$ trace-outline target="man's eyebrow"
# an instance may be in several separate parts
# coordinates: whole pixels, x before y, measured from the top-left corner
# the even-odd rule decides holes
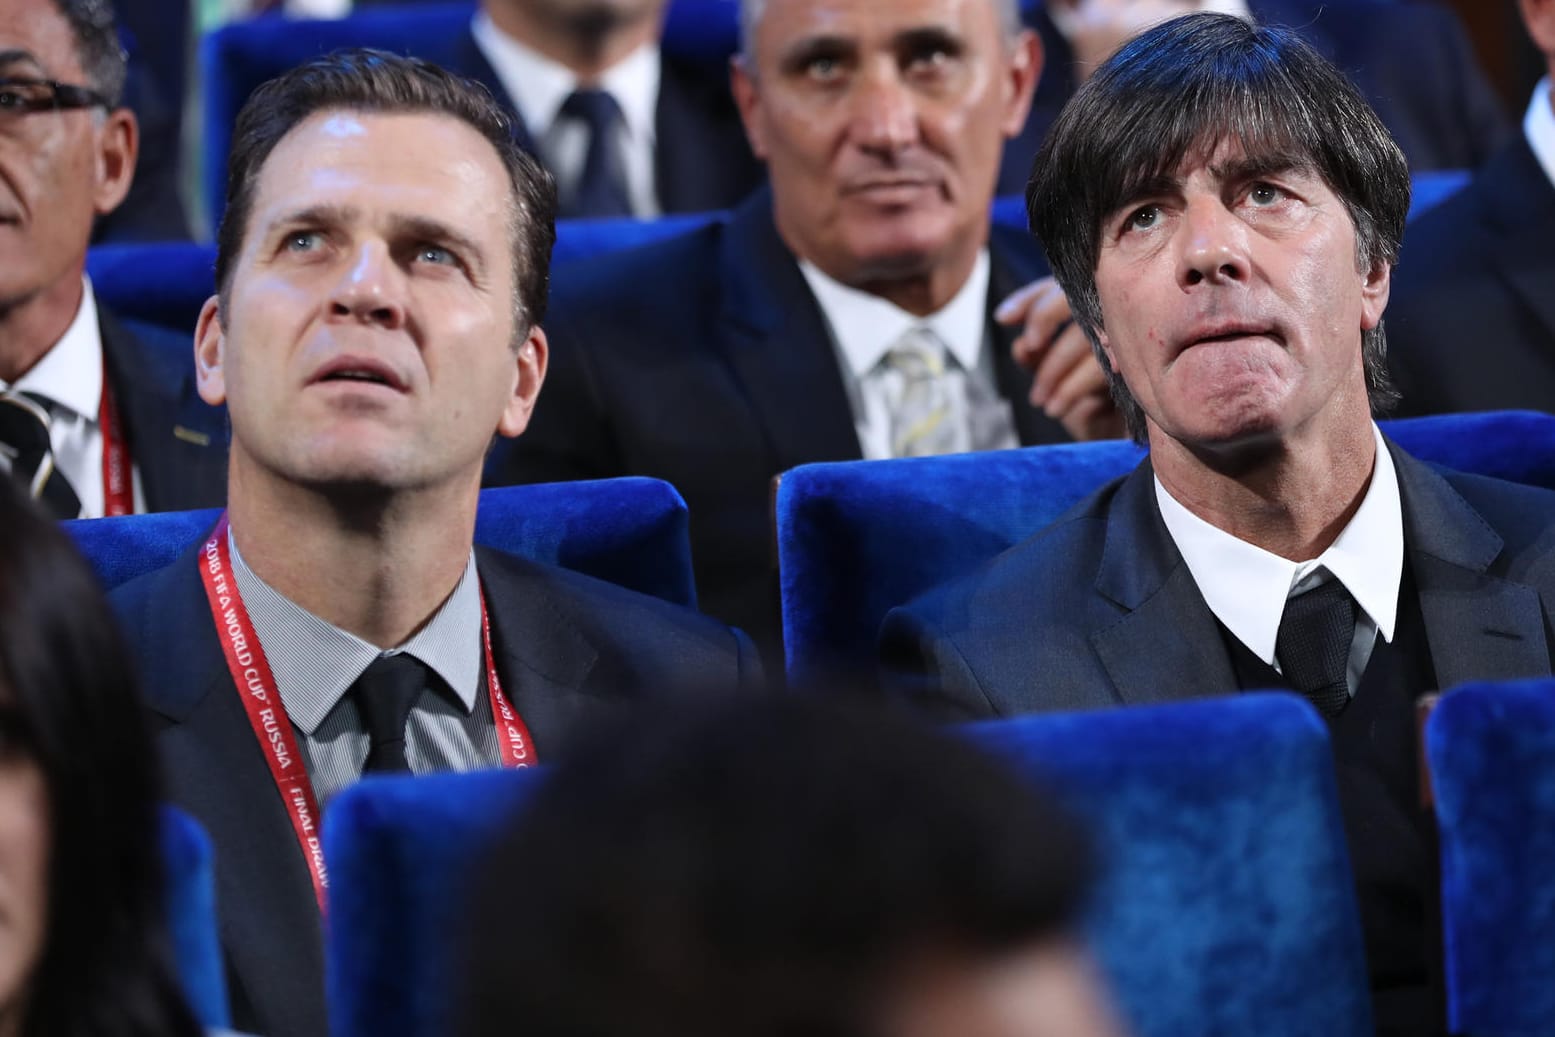
[[[949,26],[937,25],[924,25],[905,29],[894,37],[895,48],[899,51],[910,52],[918,51],[927,47],[936,47],[955,52],[964,49],[964,35]]]
[[[268,222],[267,228],[272,231],[278,228],[302,225],[337,226],[351,222],[360,214],[354,207],[329,204],[320,204],[284,211]]]
[[[42,62],[31,52],[24,49],[14,48],[0,51],[0,68],[21,63],[31,64],[40,74],[46,75],[48,74]]]
[[[1208,168],[1219,181],[1236,183],[1295,172],[1302,173],[1311,171],[1312,162],[1286,154],[1273,153],[1263,155],[1245,156],[1213,163]]]
[[[1156,171],[1142,177],[1136,181],[1127,185],[1126,189],[1120,193],[1118,203],[1113,207],[1113,211],[1131,206],[1144,199],[1169,195],[1181,190],[1182,178],[1170,173]]]
[[[787,72],[802,69],[808,62],[817,58],[839,58],[851,55],[857,51],[857,42],[841,35],[817,35],[800,38],[788,45],[779,54],[779,67]]]

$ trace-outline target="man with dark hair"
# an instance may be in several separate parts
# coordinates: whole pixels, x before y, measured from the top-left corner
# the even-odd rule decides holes
[[[138,142],[136,118],[118,103],[126,73],[109,6],[101,0],[14,0],[0,14],[0,472],[10,471],[59,518],[210,506],[222,498],[221,413],[199,402],[185,351],[157,329],[125,326],[98,305],[83,270],[94,219],[121,204],[134,174]]]
[[[1091,872],[1089,848],[1072,821],[1039,791],[964,740],[923,728],[900,714],[796,697],[653,719],[599,737],[551,770],[482,871],[457,998],[460,1037],[500,1037],[520,1030],[531,1037],[792,1037],[986,1037],[1041,1034],[1051,1037],[1114,1037],[1121,1032],[1075,931]]]
[[[137,651],[171,794],[209,829],[217,848],[219,897],[238,1028],[271,1035],[325,1033],[319,912],[327,882],[316,832],[320,808],[362,773],[528,765],[635,697],[667,702],[705,686],[735,688],[758,668],[744,635],[674,605],[472,544],[482,460],[493,437],[522,433],[545,373],[544,301],[555,205],[551,177],[513,144],[506,116],[481,87],[427,63],[374,51],[347,51],[312,61],[259,88],[238,119],[218,262],[218,294],[205,302],[196,331],[195,362],[201,395],[228,406],[232,428],[229,510],[207,540],[167,567],[121,587],[115,597]]]
[[[1150,458],[981,571],[888,615],[881,636],[888,685],[931,709],[957,717],[1149,702],[1262,687],[1289,687],[1309,697],[1331,725],[1382,1033],[1441,1032],[1434,833],[1419,791],[1414,705],[1422,694],[1465,681],[1550,674],[1549,601],[1555,601],[1555,558],[1547,544],[1555,493],[1428,468],[1383,439],[1371,411],[1387,398],[1381,322],[1408,204],[1408,168],[1387,131],[1344,76],[1292,33],[1221,15],[1192,15],[1143,33],[1102,66],[1062,113],[1038,158],[1028,197],[1032,223]]]

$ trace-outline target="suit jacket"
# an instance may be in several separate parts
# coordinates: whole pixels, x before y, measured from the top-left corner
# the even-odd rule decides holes
[[[271,1037],[322,1037],[327,1033],[321,928],[309,874],[286,813],[227,667],[197,569],[198,544],[172,565],[124,584],[111,596],[136,657],[170,799],[204,824],[216,848],[220,932],[227,958],[235,1027]],[[477,565],[489,608],[494,651],[503,686],[529,727],[541,760],[555,755],[588,724],[656,695],[665,699],[699,689],[728,692],[760,680],[754,650],[745,636],[682,608],[583,576],[478,547]]]
[[[1385,0],[1349,0],[1343,4],[1319,0],[1249,0],[1250,9],[1259,24],[1291,27],[1350,77],[1404,150],[1412,171],[1477,168],[1490,154],[1508,126],[1506,115],[1454,14],[1436,5]],[[1040,4],[1025,14],[1026,23],[1040,34],[1045,61],[1027,123],[1020,136],[1007,147],[999,181],[999,194],[1023,193],[1033,159],[1054,119],[1078,86],[1071,48]]]
[[[664,213],[693,212],[729,208],[743,199],[766,179],[763,166],[752,153],[728,85],[727,66],[703,64],[663,54],[656,113],[655,190]],[[509,104],[521,146],[537,155],[534,139],[514,109],[504,87],[467,28],[455,40],[431,41],[417,54],[483,83],[495,97]]]
[[[1470,185],[1410,225],[1401,262],[1395,270],[1386,318],[1389,363],[1403,396],[1401,413],[1414,414],[1516,408],[1555,411],[1555,188],[1520,133],[1478,173]]]
[[[149,325],[122,323],[100,305],[98,317],[105,358],[105,372],[119,410],[132,459],[140,472],[147,508],[151,511],[183,510],[217,506],[226,498],[226,422],[224,410],[204,403],[196,393],[190,337]]]
[[[699,594],[705,611],[750,632],[769,650],[779,641],[770,505],[772,477],[797,464],[861,458],[851,407],[823,314],[773,221],[771,193],[763,189],[724,221],[642,249],[573,266],[558,274],[546,326],[552,343],[551,368],[527,433],[497,446],[487,467],[488,481],[498,484],[634,475],[653,475],[675,484],[688,503]],[[1010,331],[992,325],[1000,391],[1013,403],[1019,439],[1026,444],[1068,440],[1063,428],[1026,403],[1031,378],[1009,359]],[[1029,234],[994,227],[989,308],[1011,291],[1048,272],[1039,250]]]

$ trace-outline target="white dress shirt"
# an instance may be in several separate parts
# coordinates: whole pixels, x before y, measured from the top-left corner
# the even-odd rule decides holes
[[[105,508],[102,429],[99,421],[105,375],[103,351],[94,294],[89,280],[83,278],[83,295],[76,314],[61,339],[11,386],[0,380],[0,391],[12,390],[37,394],[51,402],[50,439],[57,471],[64,476],[82,504],[81,517],[102,517]],[[146,511],[140,473],[132,458],[132,480],[134,511]],[[123,402],[118,400],[121,426],[123,422]]]
[[[581,84],[572,71],[499,30],[483,10],[473,18],[472,31],[476,44],[491,65],[550,170],[555,175],[565,197],[582,174],[589,146],[588,130],[576,119],[557,119],[562,105]],[[622,111],[617,140],[633,215],[643,219],[660,215],[655,178],[656,113],[661,73],[660,49],[650,44],[638,49],[606,71],[595,86],[610,93]]]
[[[924,317],[915,316],[882,298],[837,282],[807,260],[799,260],[800,269],[816,299],[829,328],[852,411],[863,457],[867,459],[891,458],[890,379],[902,377],[881,363],[888,352],[910,328],[922,324],[931,328],[948,352],[947,375],[955,392],[967,398],[969,378],[978,381],[977,399],[1002,409],[1003,439],[995,447],[1012,447],[1019,444],[1009,403],[998,395],[988,325],[989,257],[986,248],[978,257],[970,276],[957,294],[942,309]],[[972,400],[967,399],[959,412],[969,414]]]
[[[1048,3],[1044,8],[1055,26],[1066,39],[1072,39],[1086,16],[1060,3]],[[1198,0],[1195,12],[1228,14],[1251,22],[1253,16],[1246,0]],[[1189,11],[1168,11],[1161,14],[1159,21],[1164,21]],[[1141,30],[1149,26],[1141,25]]]
[[[1156,477],[1155,490],[1163,521],[1214,616],[1256,656],[1280,671],[1275,652],[1279,625],[1288,599],[1331,579],[1339,579],[1360,607],[1348,663],[1348,688],[1353,696],[1379,633],[1390,644],[1394,637],[1404,552],[1401,500],[1395,468],[1381,436],[1373,424],[1376,455],[1372,477],[1360,506],[1334,542],[1318,558],[1301,562],[1290,561],[1237,538],[1197,516],[1176,500]]]
[[[1534,91],[1524,119],[1524,133],[1532,150],[1551,183],[1555,187],[1555,87],[1548,76],[1540,80]]]

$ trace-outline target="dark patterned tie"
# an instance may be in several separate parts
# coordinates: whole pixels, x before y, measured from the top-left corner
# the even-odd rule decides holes
[[[1356,603],[1338,579],[1331,579],[1315,588],[1287,600],[1277,636],[1276,652],[1283,672],[1294,688],[1310,699],[1326,718],[1337,717],[1349,703],[1347,669],[1356,620]]]
[[[401,773],[410,771],[405,747],[406,727],[410,711],[429,683],[429,669],[422,663],[404,652],[376,658],[348,690],[354,698],[364,727],[370,739],[370,749],[363,769],[365,773]]]
[[[50,434],[50,414],[48,402],[30,393],[7,392],[0,395],[0,466],[4,466],[29,495],[40,501],[54,518],[72,519],[80,517],[81,507],[79,499],[66,478],[55,466]]]
[[[560,110],[560,116],[580,121],[588,131],[589,142],[581,174],[560,207],[560,215],[567,218],[590,217],[630,217],[632,213],[616,132],[622,113],[615,99],[605,90],[580,88],[569,95]]]

